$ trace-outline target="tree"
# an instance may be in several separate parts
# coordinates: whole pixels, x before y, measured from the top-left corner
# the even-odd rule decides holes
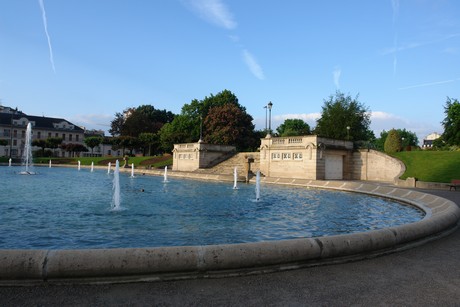
[[[47,146],[47,141],[43,139],[37,139],[32,141],[32,146],[39,147],[42,149],[42,154],[41,154],[44,158],[45,154],[45,150]]]
[[[214,107],[221,106],[229,103],[233,104],[243,111],[246,111],[244,107],[239,104],[238,99],[235,94],[230,91],[225,89],[214,96],[212,93],[209,98],[207,96],[201,101],[194,99],[190,104],[186,104],[182,107],[181,114],[188,116],[192,118],[200,118],[200,116],[204,119],[208,114],[209,110]]]
[[[212,107],[209,111],[207,116],[204,121],[204,141],[211,144],[234,145],[241,151],[254,148],[257,141],[255,137],[254,126],[252,123],[253,118],[248,114],[233,103],[228,103],[221,106]]]
[[[384,144],[384,151],[389,154],[393,153],[398,152],[401,150],[402,145],[401,141],[401,137],[397,131],[398,130],[392,129],[389,132]]]
[[[126,119],[123,125],[122,131],[122,135],[127,136],[138,137],[142,133],[157,133],[165,123],[172,121],[174,117],[174,114],[168,111],[164,110],[156,110],[153,106],[149,105],[143,105],[133,110],[133,111]]]
[[[138,138],[140,143],[144,146],[144,149],[147,148],[148,148],[148,156],[151,156],[151,152],[152,146],[159,143],[159,138],[158,134],[152,133],[141,133]],[[144,156],[145,154],[145,150],[144,151]]]
[[[307,123],[300,119],[286,119],[283,124],[280,125],[277,129],[278,134],[282,137],[289,136],[296,136],[307,135],[311,134],[310,127]]]
[[[125,136],[138,137],[142,133],[157,133],[165,123],[171,122],[175,116],[172,112],[164,110],[156,110],[152,105],[142,105],[136,108],[127,108],[121,113],[116,113],[114,119],[111,123],[111,129],[108,131],[114,136]]]
[[[75,156],[76,153],[78,157],[81,152],[87,152],[88,150],[84,145],[75,143],[68,143],[66,144],[62,144],[61,147],[64,150],[72,154],[71,155],[71,156]]]
[[[230,90],[224,90],[218,94],[203,98],[203,100],[193,99],[190,104],[185,104],[181,110],[181,114],[175,117],[173,121],[163,126],[159,133],[160,143],[160,147],[165,151],[171,151],[174,143],[184,143],[195,142],[199,140],[201,135],[201,131],[203,130],[205,136],[213,130],[210,126],[206,131],[205,124],[210,111],[212,108],[219,107],[230,104],[235,106],[246,115],[246,109],[238,103],[237,97]],[[251,125],[247,127],[253,129]]]
[[[404,128],[405,129],[396,129],[401,139],[401,144],[402,148],[404,148],[412,146],[418,146],[419,141],[417,135],[413,132],[409,131]],[[375,147],[377,150],[384,151],[384,145],[388,135],[388,131],[383,130],[380,134],[380,137],[375,140]]]
[[[120,136],[122,133],[123,126],[126,118],[126,114],[128,114],[131,109],[127,109],[122,113],[117,112],[115,115],[115,117],[111,122],[111,128],[109,129],[109,133],[113,136]]]
[[[90,148],[91,148],[91,153],[93,153],[94,146],[95,147],[96,147],[100,145],[102,141],[102,137],[98,137],[94,136],[95,137],[88,137],[84,139],[84,143]]]
[[[358,101],[358,94],[354,100],[350,95],[346,96],[338,90],[334,96],[330,96],[329,100],[325,100],[322,109],[322,115],[317,121],[317,125],[315,129],[315,133],[320,136],[329,138],[358,141],[369,141],[374,136],[370,128],[370,112],[368,108]]]
[[[167,123],[163,126],[159,132],[160,148],[166,152],[170,152],[173,148],[173,144],[195,142],[199,139],[200,133],[199,121],[197,126],[194,120],[187,116],[183,115],[177,115],[171,123]]]
[[[59,147],[63,141],[63,140],[64,139],[55,137],[51,137],[46,139],[46,148],[49,148],[53,150]]]
[[[452,146],[455,145],[460,145],[460,104],[458,100],[447,97],[446,104],[444,108],[445,117],[442,123],[444,127],[444,132],[442,135],[442,139],[446,145]]]

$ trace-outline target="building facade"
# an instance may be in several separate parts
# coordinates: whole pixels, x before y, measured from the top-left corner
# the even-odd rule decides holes
[[[1,107],[0,112],[0,140],[4,140],[1,144],[6,143],[6,145],[0,145],[0,156],[15,158],[21,158],[23,154],[26,136],[27,125],[30,123],[32,127],[32,141],[41,139],[45,140],[49,138],[62,138],[62,144],[75,144],[84,145],[84,129],[83,129],[64,119],[60,118],[55,118],[40,116],[32,116],[8,107]],[[54,155],[60,157],[69,157],[75,153],[65,151],[59,147],[53,150]],[[34,147],[33,150],[38,150],[40,147]]]
[[[234,146],[218,145],[208,144],[201,142],[191,143],[175,144],[173,150],[173,170],[182,171],[194,171],[203,168],[207,168],[225,160],[236,152],[236,148]]]
[[[423,139],[423,143],[422,148],[425,149],[432,148],[433,146],[433,141],[441,137],[441,135],[436,132],[434,132],[430,134]]]
[[[268,137],[261,139],[260,156],[260,170],[265,176],[272,177],[284,177],[317,180],[352,179],[352,165],[353,142],[323,138],[314,135],[306,136],[280,137]]]

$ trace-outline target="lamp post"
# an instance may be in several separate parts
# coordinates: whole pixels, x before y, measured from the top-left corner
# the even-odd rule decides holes
[[[202,115],[200,115],[200,137],[198,142],[200,143],[204,142],[202,140]]]
[[[346,127],[347,131],[347,139],[349,142],[350,138],[350,126],[348,126]]]
[[[264,106],[265,112],[265,131],[267,134],[268,129],[267,131],[267,109],[268,111],[267,106]]]
[[[273,105],[271,101],[267,104],[268,111],[269,113],[268,128],[268,134],[266,134],[271,136],[271,110]]]
[[[10,130],[10,142],[9,157],[11,160],[12,156],[12,150],[13,134],[13,114],[14,116],[17,112],[17,106],[16,109],[15,108],[14,113],[12,109],[11,110]]]

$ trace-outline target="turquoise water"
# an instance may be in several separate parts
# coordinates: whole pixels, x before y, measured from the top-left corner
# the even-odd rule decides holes
[[[87,169],[35,167],[36,175],[19,175],[21,167],[0,167],[0,249],[47,249],[142,247],[201,245],[252,242],[332,235],[367,231],[414,222],[423,218],[424,213],[418,209],[383,199],[352,193],[261,184],[259,201],[255,201],[255,184],[239,184],[239,189],[233,189],[233,183],[223,183],[176,179],[170,176],[167,183],[163,183],[163,177],[141,176],[130,178],[130,174],[120,173],[121,210],[111,211],[113,175],[101,170],[91,172]]]

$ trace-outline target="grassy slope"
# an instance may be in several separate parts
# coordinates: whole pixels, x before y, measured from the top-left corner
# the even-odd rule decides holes
[[[395,157],[401,160],[406,166],[406,171],[400,179],[405,179],[408,177],[416,177],[418,180],[428,182],[449,182],[453,179],[460,179],[460,152],[452,151],[409,151],[405,152],[400,152],[393,155]]]

